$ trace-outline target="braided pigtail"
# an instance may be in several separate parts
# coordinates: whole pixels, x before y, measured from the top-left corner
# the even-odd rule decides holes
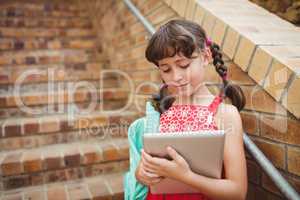
[[[175,98],[169,94],[168,89],[168,85],[164,83],[160,87],[158,94],[153,94],[151,100],[152,104],[156,110],[162,114],[165,111],[169,109],[175,100]]]
[[[231,101],[234,106],[236,106],[239,111],[243,109],[245,105],[245,97],[241,88],[237,85],[230,83],[227,78],[227,68],[223,60],[222,55],[220,48],[217,44],[213,42],[208,39],[206,43],[208,47],[209,46],[212,53],[213,63],[214,66],[216,71],[222,79],[223,83],[223,86],[220,92],[221,97],[224,98],[228,97]]]

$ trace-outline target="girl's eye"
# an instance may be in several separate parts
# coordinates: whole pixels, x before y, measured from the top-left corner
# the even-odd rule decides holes
[[[170,71],[170,69],[163,69],[165,70],[161,70],[164,72],[165,72],[165,73]]]
[[[185,68],[189,67],[190,64],[186,64],[188,65],[183,65],[180,67]]]

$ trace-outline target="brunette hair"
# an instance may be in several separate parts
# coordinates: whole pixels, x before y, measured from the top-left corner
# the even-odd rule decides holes
[[[190,59],[194,51],[199,52],[208,45],[212,53],[213,63],[216,71],[223,80],[223,86],[220,92],[222,98],[228,97],[233,105],[240,111],[245,105],[245,97],[240,87],[228,82],[227,77],[227,69],[222,58],[222,54],[218,45],[207,38],[205,30],[199,24],[186,20],[171,20],[159,28],[154,34],[149,41],[145,54],[148,61],[153,63],[158,67],[158,61],[167,57],[172,57],[180,53]],[[151,101],[156,110],[162,113],[170,107],[176,99],[168,93],[167,85],[163,84],[157,94],[152,95]]]

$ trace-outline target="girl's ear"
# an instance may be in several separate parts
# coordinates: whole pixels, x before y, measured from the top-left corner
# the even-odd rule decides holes
[[[206,47],[203,51],[203,60],[204,58],[203,63],[205,66],[211,63],[212,61],[212,53],[209,47]]]

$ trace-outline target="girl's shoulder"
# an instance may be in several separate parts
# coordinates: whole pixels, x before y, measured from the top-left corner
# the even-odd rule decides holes
[[[225,103],[222,102],[219,106],[217,111],[216,116],[217,118],[225,123],[228,123],[235,122],[239,123],[241,119],[240,114],[238,110],[234,105]]]

